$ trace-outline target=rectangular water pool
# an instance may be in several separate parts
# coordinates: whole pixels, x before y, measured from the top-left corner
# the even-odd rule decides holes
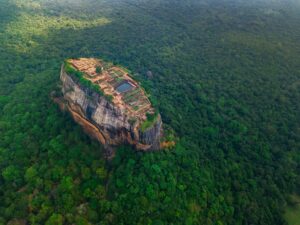
[[[133,87],[129,82],[125,82],[123,83],[116,88],[116,90],[120,93],[126,92],[132,89]]]

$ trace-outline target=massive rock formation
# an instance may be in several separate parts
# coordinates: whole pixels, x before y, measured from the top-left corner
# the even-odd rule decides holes
[[[124,96],[124,93],[118,93],[114,88],[112,95],[113,99],[106,98],[104,90],[104,95],[97,91],[83,84],[71,74],[67,73],[64,64],[61,69],[60,78],[62,82],[63,105],[68,109],[77,123],[81,125],[86,133],[99,141],[108,149],[112,149],[112,147],[121,144],[129,144],[135,146],[137,150],[142,150],[146,151],[151,150],[158,150],[160,147],[160,142],[162,126],[162,123],[160,115],[156,113],[155,117],[151,122],[147,121],[148,112],[144,110],[139,114],[130,113],[130,109],[123,102],[119,103]],[[153,114],[153,107],[148,105],[148,111]],[[128,78],[133,84],[134,81]],[[136,81],[133,85],[137,85]],[[145,94],[143,91],[141,94]]]

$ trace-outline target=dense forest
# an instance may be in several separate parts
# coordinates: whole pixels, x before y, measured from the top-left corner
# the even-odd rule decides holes
[[[0,0],[0,224],[44,224],[48,225],[71,224],[151,224],[155,225],[174,224],[243,225],[269,224],[274,225],[288,224],[283,216],[290,195],[300,194],[300,2],[296,0],[128,0]],[[103,146],[88,137],[66,112],[61,112],[58,107],[51,99],[51,92],[59,89],[59,71],[64,58],[93,57],[104,58],[130,69],[156,102],[165,125],[174,131],[176,138],[176,146],[168,150],[147,153],[137,152],[129,146],[120,146],[114,159],[110,161],[105,160]]]

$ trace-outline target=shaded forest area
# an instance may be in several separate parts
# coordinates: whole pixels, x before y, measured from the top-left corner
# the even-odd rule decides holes
[[[279,1],[163,0],[112,0],[108,1],[86,0],[27,0],[0,0],[0,211],[0,224],[68,224],[202,224],[215,225],[286,224],[283,216],[288,194],[300,192],[300,79],[300,5],[298,1]],[[58,88],[60,66],[65,58],[97,57],[106,59],[129,68],[156,101],[164,123],[175,131],[178,140],[175,149],[144,154],[136,151],[127,146],[120,146],[114,159],[109,162],[104,160],[102,147],[94,141],[89,139],[73,121],[68,113],[64,113],[51,101],[50,93]]]

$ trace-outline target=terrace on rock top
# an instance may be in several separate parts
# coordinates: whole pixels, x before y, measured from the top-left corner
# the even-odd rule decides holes
[[[132,79],[128,73],[123,69],[110,63],[105,62],[101,60],[93,58],[80,58],[78,59],[69,59],[67,62],[73,67],[77,70],[84,73],[84,78],[99,86],[105,95],[112,96],[112,103],[123,111],[131,118],[135,118],[143,121],[147,119],[146,113],[154,114],[155,110],[152,106],[144,91],[136,81]]]

